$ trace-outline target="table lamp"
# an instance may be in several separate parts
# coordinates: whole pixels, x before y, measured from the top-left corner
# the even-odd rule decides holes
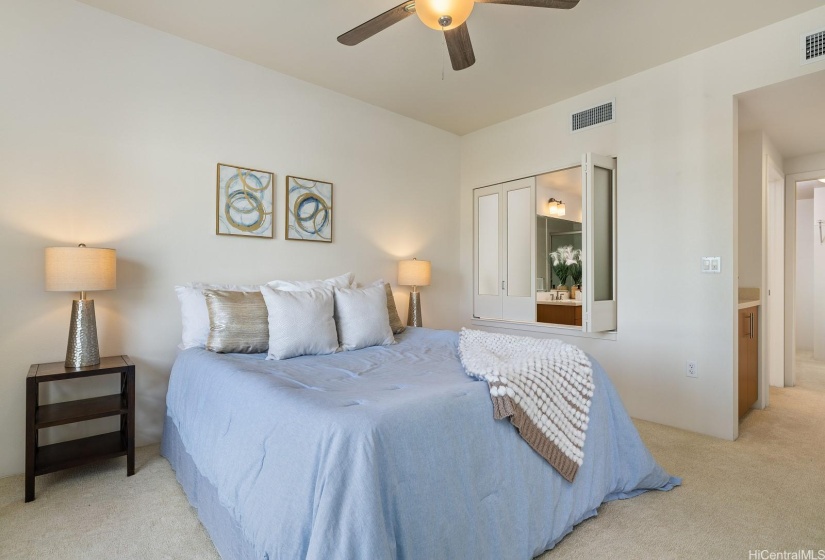
[[[414,259],[399,261],[398,278],[398,284],[404,286],[413,286],[410,295],[407,323],[408,326],[412,326],[419,327],[423,326],[420,302],[420,294],[418,287],[430,285],[431,277],[431,263],[428,261]]]
[[[45,249],[45,291],[69,291],[79,292],[80,298],[73,300],[71,319],[65,364],[67,368],[77,368],[95,365],[100,363],[94,304],[93,299],[86,299],[86,291],[110,290],[116,288],[116,253],[115,249],[97,248],[90,248],[81,243],[78,247],[53,247]]]

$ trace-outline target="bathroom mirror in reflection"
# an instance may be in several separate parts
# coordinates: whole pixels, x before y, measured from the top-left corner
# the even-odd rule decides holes
[[[583,271],[581,256],[582,244],[582,173],[580,165],[536,176],[536,322],[573,326],[582,326],[582,302],[580,293]]]

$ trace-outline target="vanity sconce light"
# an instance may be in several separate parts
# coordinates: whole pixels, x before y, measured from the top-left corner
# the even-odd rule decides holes
[[[548,212],[550,216],[556,216],[560,217],[566,215],[566,208],[565,204],[561,201],[554,198],[550,198],[548,202]]]

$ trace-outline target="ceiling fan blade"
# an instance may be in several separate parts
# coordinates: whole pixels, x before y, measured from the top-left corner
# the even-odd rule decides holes
[[[464,23],[455,28],[444,32],[449,53],[453,69],[457,71],[465,69],[473,65],[476,61],[470,37],[466,23]]]
[[[579,2],[579,0],[475,0],[476,3],[485,3],[523,6],[547,8],[566,9],[570,9],[576,6]]]
[[[357,44],[415,13],[415,9],[408,9],[408,6],[414,6],[415,2],[408,0],[401,4],[387,11],[341,35],[337,38],[338,42],[348,46],[353,46]]]

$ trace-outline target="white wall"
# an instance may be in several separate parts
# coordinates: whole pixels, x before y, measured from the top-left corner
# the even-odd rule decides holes
[[[802,173],[812,171],[825,171],[825,152],[818,152],[820,153],[811,154],[785,160],[784,165],[784,170],[786,174]]]
[[[765,286],[767,281],[764,268],[767,249],[767,220],[766,207],[768,200],[768,160],[772,161],[779,174],[783,173],[783,159],[768,135],[760,131],[745,131],[738,134],[738,229],[739,287],[752,288],[760,288],[762,294],[766,292]]]
[[[735,327],[738,239],[736,123],[735,94],[825,68],[824,64],[799,65],[799,34],[825,25],[825,8],[820,8],[576,97],[465,136],[462,140],[461,246],[463,287],[462,314],[465,324],[472,324],[472,188],[576,164],[584,151],[618,156],[618,335],[616,341],[564,336],[593,354],[604,365],[633,416],[725,438],[737,436]],[[617,123],[572,135],[567,131],[570,111],[613,97],[617,99]],[[699,273],[702,255],[721,256],[722,274],[705,276]],[[699,379],[686,378],[685,366],[688,359],[699,362]]]
[[[72,294],[43,292],[43,248],[76,243],[112,247],[118,250],[118,290],[95,293],[102,355],[128,353],[137,364],[138,444],[159,440],[168,375],[180,334],[179,310],[172,286],[194,280],[249,283],[281,278],[314,278],[354,271],[363,282],[382,277],[395,283],[396,261],[413,255],[433,261],[433,285],[423,290],[423,313],[426,326],[456,328],[458,321],[458,229],[459,137],[72,1],[64,0],[4,0],[0,28],[0,184],[5,201],[0,207],[0,310],[0,476],[23,471],[25,379],[29,364],[64,359]],[[275,241],[215,236],[215,165],[219,162],[249,166],[277,173]],[[289,173],[334,182],[334,244],[284,241],[284,180]],[[51,395],[59,398],[112,387],[99,379],[81,386],[68,384]],[[399,289],[396,297],[404,319],[408,292]]]
[[[764,193],[763,188],[764,172],[763,135],[761,131],[739,132],[738,143],[738,233],[739,244],[738,253],[739,263],[738,287],[762,288],[762,265],[763,207]]]
[[[775,165],[777,170],[784,174],[784,159],[768,134],[763,133],[763,156],[771,159]]]
[[[813,285],[814,273],[813,260],[814,238],[818,233],[814,227],[813,211],[814,203],[813,199],[803,199],[797,201],[796,225],[796,280],[795,305],[796,345],[797,349],[813,351],[813,312],[814,292]]]

